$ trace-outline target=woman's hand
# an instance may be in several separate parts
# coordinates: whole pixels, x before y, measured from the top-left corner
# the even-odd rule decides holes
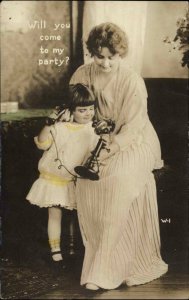
[[[114,143],[108,144],[107,143],[106,148],[101,150],[98,158],[100,164],[104,165],[106,164],[106,160],[117,152],[119,151],[119,146],[118,144],[113,142]]]

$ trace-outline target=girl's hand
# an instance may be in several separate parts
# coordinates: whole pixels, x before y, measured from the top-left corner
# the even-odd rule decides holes
[[[59,121],[66,122],[72,122],[73,120],[73,114],[72,116],[69,109],[66,109],[60,113]]]
[[[57,106],[52,112],[47,119],[49,119],[46,121],[50,121],[46,123],[49,125],[51,125],[57,122],[72,122],[73,120],[73,115],[71,115],[70,110],[63,105],[61,107]]]
[[[59,106],[56,106],[53,110],[49,116],[49,118],[57,120],[55,119],[57,119],[60,112],[59,110]]]

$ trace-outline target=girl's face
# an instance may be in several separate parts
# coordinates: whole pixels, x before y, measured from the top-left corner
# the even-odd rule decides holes
[[[108,73],[113,71],[116,70],[117,70],[120,59],[120,57],[119,53],[113,54],[111,53],[107,47],[103,47],[100,53],[95,55],[94,58],[95,63],[99,66],[100,70],[102,70],[102,72]]]
[[[74,121],[80,124],[86,124],[91,121],[94,116],[95,112],[94,105],[90,105],[92,106],[77,106],[73,112],[73,117]]]

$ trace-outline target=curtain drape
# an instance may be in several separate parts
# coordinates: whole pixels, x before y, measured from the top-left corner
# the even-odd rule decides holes
[[[71,1],[69,2],[70,8],[71,30],[70,44],[70,56],[71,64],[70,68],[72,73],[78,67],[83,64],[84,61],[83,56],[82,37],[82,33],[83,15],[84,1]]]
[[[85,46],[85,42],[92,27],[101,23],[109,21],[114,23],[121,27],[126,33],[128,37],[129,45],[129,50],[128,54],[126,58],[130,66],[140,73],[141,73],[143,58],[144,40],[145,36],[146,22],[147,11],[148,1],[85,1],[84,7],[83,22],[83,43],[84,59],[85,63],[89,63],[91,60],[90,56]]]

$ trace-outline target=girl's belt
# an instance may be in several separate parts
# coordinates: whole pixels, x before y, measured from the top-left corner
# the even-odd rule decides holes
[[[54,184],[63,186],[66,185],[74,179],[72,179],[62,178],[55,175],[44,172],[42,172],[39,177],[47,180]]]

